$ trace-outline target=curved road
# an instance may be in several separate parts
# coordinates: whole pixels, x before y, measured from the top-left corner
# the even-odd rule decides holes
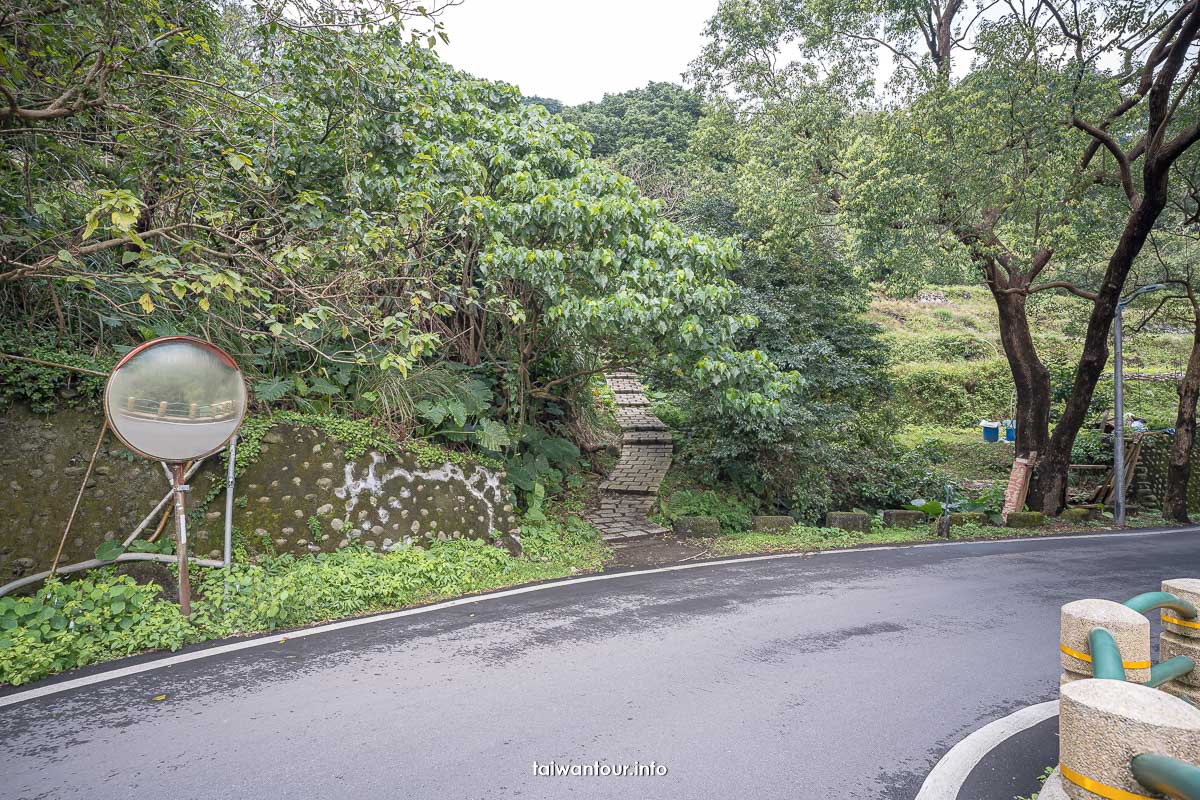
[[[966,733],[1017,708],[1056,696],[1058,609],[1065,601],[1091,596],[1123,600],[1170,577],[1200,575],[1200,536],[1191,530],[869,550],[715,564],[569,584],[296,638],[221,654],[0,707],[0,798],[482,798],[912,798],[937,759]],[[589,766],[597,761],[611,765],[657,762],[668,775],[617,778],[534,775],[533,762]]]

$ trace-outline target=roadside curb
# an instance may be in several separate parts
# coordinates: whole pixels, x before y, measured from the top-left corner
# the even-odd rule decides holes
[[[973,770],[989,753],[1012,737],[1058,714],[1059,700],[1052,700],[1026,707],[994,721],[974,731],[954,745],[937,763],[927,776],[914,800],[958,800],[962,788]]]

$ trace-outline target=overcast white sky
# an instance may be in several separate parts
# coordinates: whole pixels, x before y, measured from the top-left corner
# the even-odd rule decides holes
[[[703,47],[702,25],[716,9],[717,0],[464,0],[462,5],[446,9],[443,19],[451,44],[438,46],[438,51],[448,62],[477,76],[517,84],[525,94],[558,99],[569,105],[600,98],[605,94],[641,87],[651,80],[680,82],[680,75]]]

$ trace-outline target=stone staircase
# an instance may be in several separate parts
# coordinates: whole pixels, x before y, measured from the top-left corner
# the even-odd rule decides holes
[[[620,457],[612,472],[600,487],[599,505],[586,517],[601,533],[605,541],[612,543],[626,542],[668,533],[667,529],[653,523],[647,519],[663,479],[671,464],[673,450],[671,437],[665,425],[652,414],[640,380],[634,373],[622,371],[609,374],[605,379],[615,395],[617,420],[622,432]]]

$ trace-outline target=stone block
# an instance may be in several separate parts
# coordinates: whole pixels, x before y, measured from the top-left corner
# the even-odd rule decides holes
[[[1042,513],[1034,511],[1035,512],[1011,512],[1007,515],[1005,526],[1009,528],[1032,528],[1039,527],[1044,524],[1044,517]]]
[[[1176,612],[1169,609],[1162,609],[1161,613],[1163,629],[1183,637],[1200,639],[1200,619],[1192,620],[1185,619]],[[1161,591],[1170,593],[1190,602],[1200,609],[1200,579],[1181,578],[1164,580],[1161,585]]]
[[[704,537],[714,537],[720,535],[720,523],[716,517],[706,516],[695,516],[691,517],[681,517],[674,522],[674,534],[681,538]]]
[[[1092,513],[1090,509],[1079,507],[1072,507],[1064,510],[1059,518],[1068,522],[1084,522],[1092,519]]]
[[[871,519],[869,515],[863,512],[827,512],[825,516],[825,527],[857,532],[869,532],[871,525]]]
[[[1073,800],[1092,800],[1097,797],[1148,796],[1149,792],[1134,778],[1129,766],[1131,754],[1149,752],[1193,762],[1200,751],[1200,711],[1184,701],[1158,690],[1121,681],[1088,679],[1065,684],[1061,690],[1060,717],[1060,765],[1067,794]],[[1086,779],[1114,790],[1105,795],[1092,794],[1081,785]]]
[[[1119,603],[1098,599],[1084,599],[1062,605],[1060,620],[1060,665],[1067,671],[1089,677],[1093,674],[1088,637],[1092,628],[1103,627],[1111,633],[1121,654],[1127,680],[1134,683],[1144,683],[1149,679],[1151,652],[1150,625],[1147,617]]]
[[[925,514],[920,511],[902,510],[884,510],[882,513],[884,525],[891,528],[908,528],[917,527],[925,524],[927,519]]]
[[[986,513],[980,512],[957,512],[949,514],[949,522],[951,527],[967,524],[988,525],[990,521]]]
[[[1160,661],[1165,661],[1170,658],[1178,656],[1186,656],[1192,659],[1194,663],[1200,666],[1200,639],[1184,637],[1164,630],[1160,635]],[[1179,682],[1200,690],[1200,668],[1192,672],[1175,680]]]
[[[752,526],[752,530],[759,532],[785,532],[791,529],[796,523],[793,517],[778,515],[751,516]]]

